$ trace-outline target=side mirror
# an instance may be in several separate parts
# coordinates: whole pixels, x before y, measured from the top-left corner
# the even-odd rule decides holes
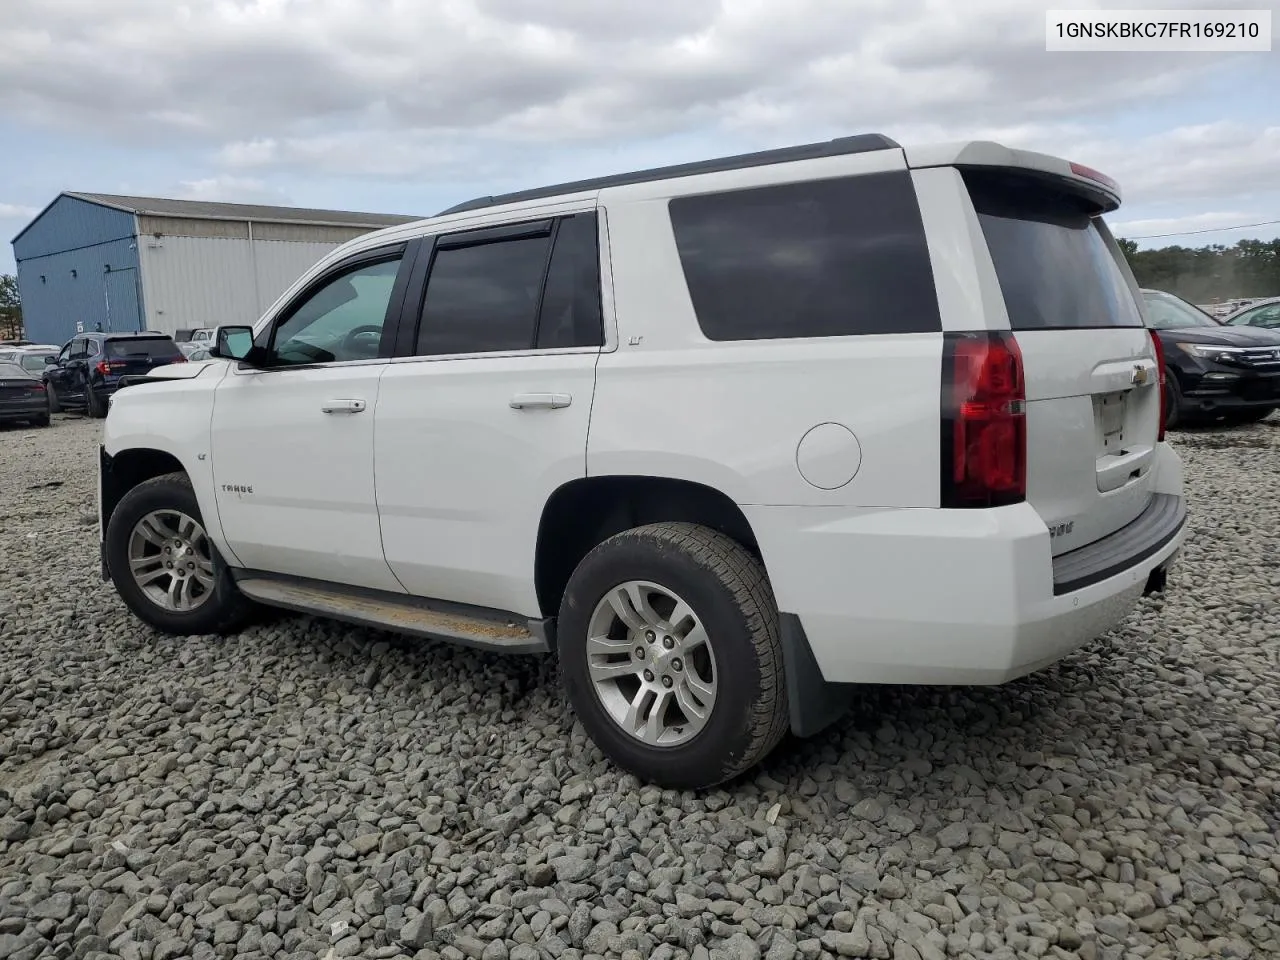
[[[250,360],[254,345],[252,328],[248,326],[219,326],[216,330],[213,347],[209,350],[211,356],[231,360]]]
[[[55,356],[44,356],[44,363],[46,367],[56,365],[59,359]]]

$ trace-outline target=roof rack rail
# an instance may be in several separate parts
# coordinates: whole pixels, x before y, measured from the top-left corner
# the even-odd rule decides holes
[[[869,133],[848,136],[825,141],[720,158],[673,165],[553,185],[501,195],[481,197],[461,203],[440,212],[439,216],[471,211],[499,205],[606,188],[702,174],[728,171],[772,164],[900,148],[900,144],[881,134]]]

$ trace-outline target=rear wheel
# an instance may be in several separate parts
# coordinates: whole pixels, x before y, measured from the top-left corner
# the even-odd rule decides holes
[[[124,602],[140,619],[158,630],[175,635],[193,635],[232,632],[247,623],[256,607],[238,591],[228,569],[205,532],[197,500],[187,475],[176,472],[146,481],[126,493],[112,513],[107,527],[105,547],[110,576]]]
[[[86,384],[86,404],[88,416],[92,418],[104,418],[107,414],[107,402],[95,392],[91,385]]]
[[[572,574],[561,607],[557,632],[562,678],[570,703],[591,738],[614,763],[645,780],[665,787],[697,789],[713,786],[750,769],[776,746],[787,730],[788,713],[778,613],[762,564],[737,542],[709,528],[689,523],[658,523],[620,533],[594,548]]]

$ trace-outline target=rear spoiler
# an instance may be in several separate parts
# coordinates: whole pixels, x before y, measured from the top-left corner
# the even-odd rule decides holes
[[[1007,147],[991,141],[966,141],[956,143],[903,148],[908,166],[915,169],[946,166],[965,168],[1000,168],[1057,181],[1072,193],[1085,197],[1098,207],[1098,213],[1110,213],[1121,205],[1121,192],[1118,183],[1106,175],[1087,166],[1050,155]]]

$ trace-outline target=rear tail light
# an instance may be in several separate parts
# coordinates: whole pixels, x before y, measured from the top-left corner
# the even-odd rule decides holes
[[[127,368],[127,363],[123,361],[106,361],[104,360],[97,363],[95,368],[100,375],[105,376],[119,370],[121,371]]]
[[[1021,352],[1012,334],[1007,332],[945,333],[944,337],[941,422],[941,506],[947,508],[986,508],[1022,502],[1026,499],[1026,395]]]
[[[1163,345],[1159,337],[1154,330],[1148,330],[1151,339],[1157,368],[1158,398],[1158,442],[1165,440],[1165,431],[1167,392],[1166,372]]]
[[[31,387],[34,392],[46,392],[46,388],[44,382],[38,382]]]

